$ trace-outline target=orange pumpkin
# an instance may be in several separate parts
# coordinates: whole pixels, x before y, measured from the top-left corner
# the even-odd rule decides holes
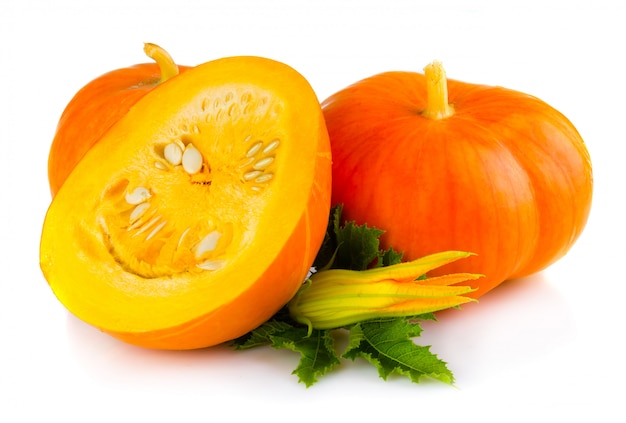
[[[565,116],[544,102],[530,95],[504,88],[478,85],[446,79],[444,70],[439,63],[432,63],[423,74],[411,72],[388,72],[365,79],[336,93],[322,103],[331,141],[333,160],[333,180],[332,203],[344,205],[345,218],[386,230],[381,239],[381,245],[403,251],[405,259],[410,260],[440,251],[455,250],[475,252],[477,256],[443,267],[438,274],[462,271],[487,275],[475,282],[474,298],[484,294],[505,280],[525,276],[541,270],[567,253],[582,232],[589,214],[592,200],[592,169],[589,154],[577,130]]]
[[[142,66],[114,72],[89,85],[71,102],[74,112],[66,113],[57,133],[50,161],[54,196],[43,225],[39,263],[48,282],[58,299],[78,318],[126,342],[150,348],[183,349],[207,347],[239,337],[267,320],[291,299],[305,279],[325,234],[330,207],[331,169],[330,146],[319,101],[303,76],[283,63],[259,57],[229,57],[193,67],[163,83],[137,89],[120,87],[119,81],[156,81],[151,68]],[[98,113],[109,114],[95,120],[78,110],[89,103],[106,106]],[[113,95],[106,89],[116,85]]]
[[[149,92],[173,76],[188,69],[188,66],[177,66],[166,51],[154,44],[146,43],[144,47],[145,54],[156,60],[156,63],[145,63],[126,68],[114,70],[93,80],[86,85],[71,99],[60,118],[50,150],[48,164],[48,176],[51,193],[54,196],[73,168],[84,155],[104,134],[112,125],[125,115],[136,102]]]

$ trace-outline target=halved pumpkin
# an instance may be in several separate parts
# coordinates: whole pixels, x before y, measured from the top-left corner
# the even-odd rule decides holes
[[[330,206],[331,161],[329,141],[319,102],[307,81],[299,73],[283,63],[256,57],[231,57],[205,63],[168,80],[142,97],[82,158],[56,193],[45,219],[40,248],[41,269],[57,298],[78,318],[124,341],[146,347],[168,349],[190,349],[215,345],[235,338],[260,325],[290,300],[305,278],[325,234]]]

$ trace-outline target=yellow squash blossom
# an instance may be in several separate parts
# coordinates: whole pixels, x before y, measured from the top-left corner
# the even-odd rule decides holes
[[[480,278],[482,274],[458,273],[429,278],[420,278],[429,271],[473,254],[459,251],[447,251],[426,256],[413,261],[361,271],[338,269],[321,270],[311,276],[288,305],[289,313],[297,322],[308,325],[310,329],[330,329],[342,327],[362,321],[380,317],[409,317],[457,306],[475,300],[463,295],[476,290],[469,286],[457,286],[456,284]]]

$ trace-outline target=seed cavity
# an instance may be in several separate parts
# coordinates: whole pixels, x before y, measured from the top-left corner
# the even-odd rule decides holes
[[[146,201],[151,197],[150,191],[144,187],[137,187],[131,193],[126,192],[125,199],[127,203],[133,205],[137,205]]]
[[[188,174],[192,175],[200,171],[203,163],[203,159],[201,154],[192,144],[188,144],[185,149],[182,156],[182,164],[183,168]]]
[[[281,106],[275,107],[274,99],[244,90],[231,92],[224,91],[216,98],[202,98],[196,105],[201,106],[203,115],[188,119],[184,117],[165,132],[160,140],[150,146],[148,168],[137,177],[128,177],[114,186],[104,200],[108,203],[101,210],[104,215],[103,231],[109,233],[110,251],[128,269],[147,278],[189,271],[216,271],[232,264],[228,259],[228,253],[238,248],[243,241],[237,229],[216,216],[206,219],[202,210],[193,206],[189,212],[177,213],[174,206],[168,203],[168,194],[189,198],[199,193],[204,201],[221,202],[222,182],[235,183],[237,195],[255,196],[266,191],[279,177],[277,167],[283,139],[281,134],[270,129],[256,130],[239,122],[228,129],[226,136],[234,136],[235,142],[213,146],[213,126],[222,119],[240,118],[247,121],[246,112],[254,114],[249,118],[254,121],[281,112]],[[197,187],[199,183],[207,187]]]
[[[181,164],[183,155],[183,150],[177,143],[173,142],[165,146],[164,151],[164,156],[166,160],[170,163],[175,166]]]

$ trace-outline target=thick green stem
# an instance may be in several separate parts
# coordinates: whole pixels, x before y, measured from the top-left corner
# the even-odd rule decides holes
[[[163,82],[177,75],[178,75],[179,71],[178,67],[173,60],[169,54],[164,49],[159,46],[155,44],[149,43],[144,43],[144,51],[146,55],[156,61],[160,68],[161,76],[160,82]]]
[[[453,106],[448,103],[448,94],[447,81],[445,71],[441,63],[436,60],[424,68],[427,87],[427,106],[422,115],[428,118],[437,120],[444,119],[453,115],[454,111]]]

